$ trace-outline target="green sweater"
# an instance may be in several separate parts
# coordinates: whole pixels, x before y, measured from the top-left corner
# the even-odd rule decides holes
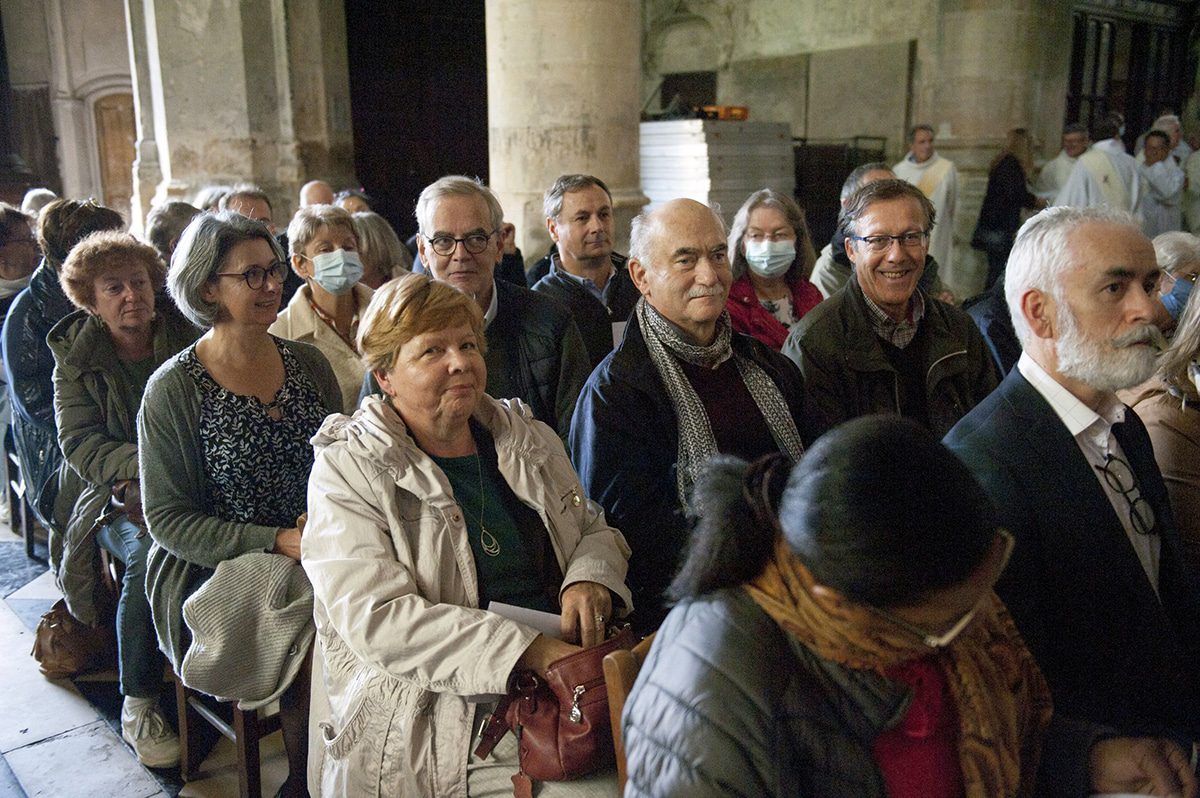
[[[146,587],[160,648],[178,672],[185,651],[181,649],[183,620],[182,603],[220,562],[253,551],[271,551],[278,528],[230,521],[209,515],[205,510],[207,483],[199,429],[200,395],[198,386],[185,369],[180,355],[165,363],[149,380],[138,419],[139,460],[142,479],[143,509],[154,541],[148,557]],[[312,345],[283,340],[279,342],[296,356],[314,382],[329,413],[340,413],[342,400],[336,379],[325,357]]]

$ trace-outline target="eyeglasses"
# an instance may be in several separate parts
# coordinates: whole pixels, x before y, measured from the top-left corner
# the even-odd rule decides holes
[[[1128,504],[1129,517],[1131,525],[1137,534],[1146,535],[1155,534],[1156,519],[1152,506],[1138,493],[1136,480],[1128,462],[1111,454],[1106,455],[1105,464],[1094,466],[1103,476],[1109,487],[1121,494]]]
[[[865,605],[870,612],[918,638],[930,649],[941,649],[946,647],[963,632],[975,617],[979,609],[990,594],[990,589],[980,597],[976,605],[959,618],[948,630],[941,634],[935,634],[881,608]],[[1008,563],[1015,545],[1015,539],[1006,529],[997,528],[996,533],[1003,541],[1004,549],[1001,561],[992,583],[992,588],[1000,577]]]
[[[435,253],[442,256],[452,255],[458,244],[462,243],[469,254],[480,254],[487,248],[491,237],[498,231],[494,230],[488,233],[473,233],[461,238],[457,238],[447,235],[437,235],[433,237],[424,236]]]
[[[267,278],[269,277],[282,284],[285,278],[288,268],[287,264],[281,261],[277,261],[267,268],[257,267],[252,267],[244,272],[218,272],[213,276],[220,277],[231,277],[242,278],[250,290],[258,290],[262,288]]]
[[[892,242],[898,242],[904,249],[915,250],[924,246],[930,234],[926,231],[916,231],[893,235],[850,236],[851,240],[863,242],[871,252],[884,252],[891,247]]]

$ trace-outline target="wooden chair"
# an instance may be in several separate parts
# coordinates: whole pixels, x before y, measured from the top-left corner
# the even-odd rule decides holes
[[[625,753],[621,729],[621,718],[626,701],[638,674],[650,650],[656,633],[652,633],[641,641],[631,650],[620,650],[612,652],[604,657],[603,668],[609,705],[612,733],[618,771],[620,789],[623,794],[626,781],[626,770]]]
[[[242,711],[235,703],[232,707],[232,725],[226,722],[208,702],[214,699],[185,686],[176,673],[171,673],[175,684],[180,746],[180,777],[185,783],[195,775],[200,764],[199,755],[193,744],[195,725],[201,718],[234,743],[237,753],[239,781],[239,795],[243,798],[261,798],[260,740],[280,729],[280,718],[278,713],[261,718],[257,711]]]

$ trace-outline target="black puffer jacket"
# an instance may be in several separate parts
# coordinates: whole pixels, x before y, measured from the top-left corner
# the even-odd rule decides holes
[[[816,656],[767,616],[740,586],[681,603],[668,616],[630,694],[622,720],[628,777],[626,797],[653,796],[756,796],[885,798],[887,792],[873,755],[874,738],[901,720],[908,707],[909,689],[871,672],[848,669]],[[1097,727],[1056,717],[1043,737],[1037,795],[1082,797],[1088,793],[1087,752],[1103,731]]]
[[[52,377],[55,363],[46,339],[51,327],[75,309],[61,289],[57,272],[45,258],[33,275],[27,288],[18,295],[9,310],[2,333],[4,363],[12,409],[14,442],[27,485],[32,494],[31,503],[44,526],[61,529],[69,515],[72,496],[58,496],[58,472],[64,461],[58,446],[54,410]]]

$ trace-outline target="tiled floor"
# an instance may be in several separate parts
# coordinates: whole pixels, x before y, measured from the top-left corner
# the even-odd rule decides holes
[[[43,678],[29,653],[38,619],[60,596],[48,571],[27,584],[3,596],[0,605],[0,798],[67,798],[101,796],[108,798],[147,798],[173,795],[212,798],[238,795],[235,749],[222,737],[202,765],[197,779],[183,785],[177,769],[151,770],[142,767],[120,737],[118,719],[120,703],[115,672],[93,674],[77,682]],[[288,772],[279,733],[262,742],[262,778],[264,795],[273,796]],[[18,540],[6,526],[0,526],[0,545],[9,545]]]

